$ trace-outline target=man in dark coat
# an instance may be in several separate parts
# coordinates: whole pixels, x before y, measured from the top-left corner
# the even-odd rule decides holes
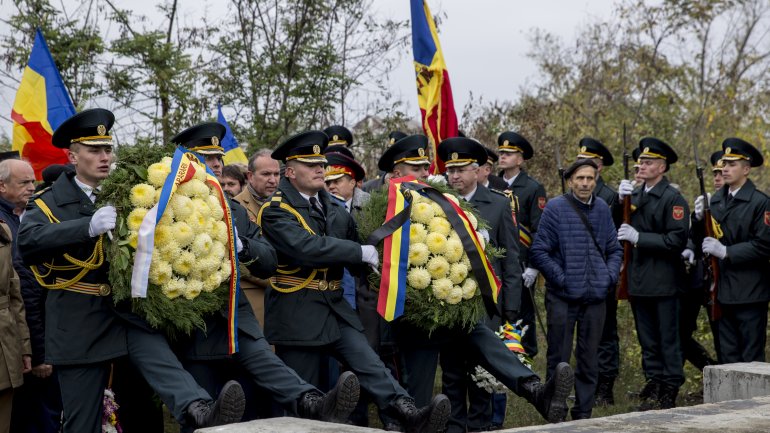
[[[343,299],[340,283],[345,266],[354,273],[361,272],[364,265],[378,266],[379,261],[375,247],[359,244],[356,224],[344,207],[324,190],[324,164],[326,160],[322,153],[328,142],[328,137],[321,131],[309,131],[290,138],[275,150],[272,157],[286,163],[285,176],[270,201],[264,205],[258,218],[266,236],[278,253],[278,272],[271,280],[271,287],[266,300],[266,336],[276,347],[276,353],[302,377],[312,383],[318,383],[322,369],[326,368],[325,354],[335,356],[357,375],[363,388],[371,395],[380,410],[392,413],[408,432],[435,432],[444,428],[449,410],[449,402],[444,395],[437,396],[430,405],[417,409],[413,400],[391,375],[377,355],[367,343],[360,320],[350,305]]]
[[[724,186],[715,193],[710,202],[710,207],[716,228],[714,237],[705,237],[703,196],[699,196],[695,202],[693,229],[695,244],[701,244],[702,253],[719,258],[718,300],[723,313],[718,325],[720,361],[726,363],[760,361],[765,362],[765,353],[768,304],[770,300],[770,268],[767,263],[770,256],[770,206],[767,195],[757,189],[749,177],[752,168],[763,166],[763,156],[752,144],[738,138],[727,138],[722,144],[724,166],[722,170]]]
[[[674,407],[679,388],[684,381],[679,335],[678,314],[678,294],[687,281],[681,254],[687,244],[689,223],[686,217],[689,213],[687,203],[677,189],[670,185],[664,174],[678,158],[674,150],[664,142],[656,138],[648,137],[640,140],[639,175],[645,182],[635,190],[629,180],[623,180],[619,188],[619,197],[631,196],[632,206],[631,224],[622,224],[618,232],[618,240],[631,242],[634,246],[628,272],[628,288],[638,336],[642,350],[644,374],[647,382],[640,395],[640,410]]]
[[[622,258],[622,249],[619,245],[610,209],[602,199],[593,194],[598,176],[598,166],[590,159],[579,159],[566,170],[565,177],[569,182],[570,192],[549,201],[542,215],[538,232],[530,251],[531,262],[540,270],[546,279],[546,308],[548,317],[547,352],[549,375],[559,362],[569,362],[573,351],[573,337],[577,329],[577,346],[574,351],[577,362],[575,377],[575,404],[571,410],[572,420],[590,418],[599,374],[597,353],[602,332],[606,301],[610,292],[614,295],[609,301],[615,303],[614,294]]]
[[[488,156],[487,162],[479,167],[478,174],[478,183],[485,187],[493,190],[502,191],[506,190],[508,185],[498,176],[494,175],[494,167],[499,159],[499,155],[493,150],[485,146],[484,148]]]
[[[354,374],[349,373],[342,375],[336,388],[326,396],[313,386],[303,380],[276,356],[266,341],[247,297],[241,294],[238,303],[238,353],[228,356],[228,310],[206,317],[206,332],[196,329],[190,339],[180,344],[180,356],[185,362],[185,368],[211,393],[228,380],[232,379],[233,363],[260,389],[268,392],[272,398],[293,413],[303,417],[320,419],[332,422],[344,422],[358,401],[358,382]],[[246,209],[233,200],[228,200],[233,215],[236,231],[241,249],[238,253],[240,263],[246,263],[251,274],[260,278],[267,278],[274,274],[277,265],[275,250],[263,237],[259,226],[250,221]],[[224,126],[216,122],[208,122],[191,127],[172,137],[171,141],[201,155],[207,160],[224,157],[224,150],[219,144],[226,133]],[[211,361],[218,361],[221,368],[215,369]]]
[[[163,336],[151,329],[143,319],[120,306],[116,308],[110,295],[107,264],[99,260],[104,237],[115,227],[116,209],[110,205],[96,210],[94,205],[101,181],[107,177],[112,157],[112,138],[108,133],[115,119],[111,112],[101,109],[90,109],[75,115],[66,121],[53,134],[53,145],[67,150],[76,172],[62,175],[50,188],[32,199],[19,231],[19,248],[26,264],[46,268],[44,287],[57,288],[49,293],[46,304],[46,363],[54,365],[58,372],[62,395],[64,417],[63,432],[92,433],[101,432],[103,393],[109,379],[111,361],[126,354],[159,395],[179,422],[203,426],[240,421],[244,403],[242,388],[235,382],[226,384],[216,403],[182,367]],[[66,257],[73,257],[77,263],[73,263]]]
[[[529,265],[529,248],[537,230],[540,217],[547,201],[544,186],[528,175],[522,168],[524,161],[531,159],[534,155],[533,147],[523,136],[511,131],[505,131],[498,138],[499,167],[502,171],[502,178],[507,184],[506,190],[511,191],[516,201],[516,214],[519,232],[519,259],[523,272],[522,276],[524,285],[522,289],[522,297],[519,318],[523,320],[523,326],[528,326],[528,330],[523,339],[522,344],[527,354],[533,357],[538,353],[535,316],[534,291],[538,271]]]

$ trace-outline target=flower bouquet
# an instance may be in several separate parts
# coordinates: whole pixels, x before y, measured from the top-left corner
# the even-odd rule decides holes
[[[205,165],[197,160],[192,154],[185,154],[188,177],[175,184],[173,178],[166,182],[172,170],[173,146],[120,146],[117,152],[117,166],[103,183],[98,203],[114,205],[118,211],[114,239],[107,248],[106,255],[110,263],[109,275],[114,301],[118,303],[132,297],[132,272],[135,262],[142,259],[137,250],[140,228],[149,221],[154,228],[152,247],[146,254],[145,261],[149,263],[144,297],[134,295],[131,301],[133,312],[141,316],[151,325],[173,336],[179,333],[189,334],[195,327],[204,328],[203,316],[228,306],[229,292],[229,281],[234,272],[231,265],[231,233],[227,224],[228,208],[211,177],[207,177]],[[165,209],[156,225],[153,216],[159,212],[159,201],[166,201]],[[165,184],[168,193],[161,197]]]
[[[459,200],[454,192],[440,182],[421,183],[434,192],[426,195],[423,190],[402,192],[410,203],[403,211],[409,213],[407,225],[409,233],[401,238],[408,238],[408,252],[405,276],[405,300],[403,310],[403,319],[430,333],[440,327],[472,327],[485,313],[485,303],[468,252],[467,245],[476,245],[486,260],[503,255],[501,251],[487,245],[483,233],[487,224],[478,217],[475,209],[467,203]],[[366,240],[385,222],[389,200],[394,200],[392,192],[379,191],[373,193],[369,202],[362,210],[358,223],[362,239]],[[382,269],[387,266],[388,245],[377,245],[383,252],[380,271],[384,272],[383,276],[371,275],[370,282],[375,290],[380,290],[382,279],[388,277],[389,271]],[[469,230],[458,229],[448,219],[447,210],[454,214],[454,222],[467,220]],[[384,296],[380,294],[380,308]],[[467,238],[464,243],[461,234]],[[466,218],[458,218],[459,213]]]

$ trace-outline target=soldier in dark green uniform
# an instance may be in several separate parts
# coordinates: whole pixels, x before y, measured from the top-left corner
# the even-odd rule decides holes
[[[499,155],[493,150],[485,146],[484,148],[488,156],[487,162],[479,168],[478,179],[478,183],[490,189],[501,191],[506,190],[507,184],[499,177],[493,174],[495,165],[499,159]]]
[[[150,328],[144,320],[130,312],[127,305],[114,306],[110,293],[108,266],[103,260],[101,251],[105,236],[115,227],[116,211],[111,205],[95,210],[94,205],[100,182],[107,177],[112,159],[112,138],[108,133],[115,119],[111,112],[101,109],[90,109],[77,114],[66,121],[53,134],[53,145],[67,150],[76,172],[63,174],[51,187],[32,199],[19,231],[19,248],[27,265],[36,265],[44,286],[51,289],[46,301],[46,362],[56,366],[61,386],[64,416],[63,431],[78,433],[101,433],[103,394],[109,378],[111,360],[126,355],[166,404],[179,422],[202,426],[237,422],[243,412],[244,399],[241,387],[235,382],[226,383],[216,403],[209,396],[182,367],[163,336]]]
[[[439,157],[444,161],[449,185],[478,210],[481,217],[487,221],[490,227],[487,233],[489,243],[506,251],[505,256],[493,262],[493,268],[502,282],[498,303],[499,310],[495,316],[485,321],[490,328],[496,330],[503,321],[515,322],[521,299],[521,271],[518,258],[518,243],[512,213],[511,201],[501,192],[494,192],[478,183],[477,171],[488,159],[488,155],[481,144],[469,138],[458,137],[444,140],[438,148]],[[448,432],[483,431],[492,427],[492,395],[480,388],[471,380],[470,375],[479,363],[477,356],[469,356],[469,345],[473,349],[474,338],[480,351],[490,354],[499,352],[501,342],[487,339],[492,333],[479,330],[471,333],[468,344],[459,344],[468,333],[460,330],[453,330],[456,337],[450,338],[448,343],[442,345],[440,357],[443,375],[443,388],[452,403],[452,412]],[[521,380],[522,385],[531,380],[539,384],[539,379],[520,365],[518,359],[508,361],[510,371],[523,375],[528,380]],[[516,390],[527,397],[526,385]],[[518,357],[510,352],[512,359]],[[503,359],[490,356],[493,360]],[[544,417],[550,416],[545,412]]]
[[[361,385],[373,398],[380,410],[391,412],[409,432],[435,432],[444,428],[449,412],[449,400],[441,394],[429,405],[419,409],[415,407],[414,401],[392,376],[366,341],[361,323],[352,307],[343,299],[340,283],[345,266],[354,274],[363,271],[366,265],[377,266],[379,261],[375,247],[359,244],[356,224],[344,207],[324,190],[324,157],[321,152],[327,145],[328,137],[321,131],[309,131],[289,138],[273,152],[273,159],[285,161],[286,167],[285,176],[270,201],[263,206],[258,217],[266,236],[278,253],[278,272],[271,279],[271,288],[266,299],[266,337],[276,348],[276,353],[302,377],[312,383],[318,383],[321,368],[325,368],[324,355],[334,355],[359,377]]]
[[[614,405],[614,398],[613,389],[615,380],[619,373],[619,340],[617,332],[617,303],[615,290],[608,291],[605,304],[606,312],[604,325],[597,355],[599,364],[599,373],[595,399],[595,405]],[[590,159],[597,165],[599,173],[594,191],[595,195],[605,201],[610,208],[615,221],[616,229],[622,222],[622,210],[618,211],[618,197],[617,192],[606,184],[600,174],[604,166],[610,166],[614,164],[614,159],[610,151],[599,141],[590,137],[585,137],[579,141],[577,159]]]
[[[220,313],[206,317],[206,331],[196,330],[190,338],[184,340],[178,345],[180,356],[185,362],[185,368],[211,393],[228,379],[233,379],[233,372],[242,369],[247,377],[260,389],[268,392],[273,399],[293,413],[302,417],[319,419],[332,422],[344,422],[355,406],[358,398],[358,381],[354,374],[349,372],[342,375],[336,388],[325,396],[317,389],[302,379],[275,355],[266,341],[247,297],[240,294],[238,305],[238,352],[230,357],[228,353],[228,313],[226,309]],[[261,278],[267,278],[273,275],[277,266],[275,250],[263,237],[259,227],[250,221],[246,210],[234,200],[228,200],[238,236],[239,262],[249,264],[248,268],[252,275]],[[206,155],[205,159],[222,158],[225,150],[219,145],[226,132],[224,126],[216,122],[208,122],[191,127],[172,137],[171,141],[202,155]]]
[[[715,193],[710,202],[712,216],[715,222],[717,238],[705,237],[702,195],[696,199],[693,225],[695,244],[702,244],[702,253],[717,257],[719,261],[718,299],[722,310],[722,317],[718,323],[720,361],[727,363],[759,361],[765,362],[765,352],[768,304],[770,300],[770,268],[767,263],[770,256],[770,206],[767,195],[757,189],[749,177],[752,168],[763,166],[763,156],[752,144],[738,138],[727,138],[722,144],[724,166],[722,170],[724,186]]]
[[[629,180],[622,180],[619,189],[620,198],[631,195],[632,205],[631,224],[622,224],[618,232],[618,240],[633,243],[632,255],[628,271],[628,288],[638,336],[642,351],[644,372],[647,383],[640,394],[642,410],[674,407],[679,388],[684,381],[678,322],[678,291],[688,283],[681,255],[687,244],[689,222],[686,217],[689,213],[687,203],[679,192],[670,184],[664,174],[678,158],[674,150],[658,138],[647,137],[640,141],[639,177],[645,182],[634,190]]]
[[[538,224],[547,200],[544,187],[537,181],[529,176],[522,168],[522,164],[533,157],[534,153],[532,146],[524,137],[512,131],[502,132],[498,138],[499,167],[502,171],[502,179],[507,183],[507,190],[512,192],[517,204],[516,214],[519,231],[519,259],[523,272],[522,276],[524,285],[522,289],[522,298],[519,317],[528,329],[523,339],[522,344],[527,354],[533,357],[538,353],[536,332],[534,294],[534,285],[538,274],[537,270],[529,266],[529,248],[536,232]]]

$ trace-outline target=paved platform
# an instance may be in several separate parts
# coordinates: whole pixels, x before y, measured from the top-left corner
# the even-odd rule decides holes
[[[761,362],[751,362],[749,363],[737,363],[705,367],[703,374],[704,388],[704,403],[712,403],[741,399],[747,399],[762,396],[770,396],[770,364]]]
[[[631,413],[587,420],[503,430],[505,432],[576,433],[603,433],[607,432],[630,433],[747,433],[770,432],[770,397],[759,397],[752,399],[731,401],[665,410]],[[277,433],[281,432],[304,433],[358,433],[382,431],[373,429],[284,417],[197,430],[198,433]]]

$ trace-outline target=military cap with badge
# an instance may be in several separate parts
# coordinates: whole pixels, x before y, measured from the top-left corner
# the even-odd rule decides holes
[[[720,151],[713,152],[710,157],[710,161],[712,166],[712,172],[721,172],[724,166],[724,162],[722,158],[724,154],[724,150],[718,150]]]
[[[764,159],[761,153],[751,144],[742,139],[733,137],[725,139],[722,144],[722,148],[724,152],[722,159],[724,161],[737,161],[741,160],[748,161],[751,167],[758,167],[763,165]]]
[[[386,172],[392,172],[395,165],[401,163],[412,165],[429,165],[430,161],[427,154],[428,138],[420,133],[402,138],[388,148],[379,159],[378,164],[378,168]]]
[[[349,176],[356,181],[359,181],[363,179],[365,175],[365,170],[360,164],[353,159],[341,153],[325,153],[327,161],[325,172],[325,181],[327,182],[338,179],[345,175]]]
[[[590,137],[583,137],[579,143],[579,151],[577,157],[579,159],[597,159],[601,160],[603,166],[611,166],[614,162],[614,158],[609,150],[602,142]]]
[[[488,159],[488,155],[483,146],[475,140],[464,137],[454,137],[443,140],[439,145],[438,150],[438,157],[444,162],[447,169],[457,167],[463,167],[475,163],[482,165],[486,163]]]
[[[336,145],[351,146],[353,143],[353,137],[351,131],[345,127],[340,125],[331,125],[322,131],[329,137],[328,144],[330,146]]]
[[[309,164],[326,163],[327,159],[322,152],[327,147],[329,139],[327,135],[321,131],[307,131],[295,135],[289,138],[271,153],[271,157],[276,160],[283,161],[284,163],[295,160],[301,162]]]
[[[172,143],[185,147],[191,151],[206,155],[225,155],[224,149],[220,143],[226,132],[225,126],[217,122],[204,122],[186,129],[177,134],[170,139]]]
[[[500,134],[498,138],[498,152],[503,153],[512,153],[516,152],[521,153],[524,160],[532,159],[534,152],[532,146],[524,137],[513,131],[507,131]]]
[[[665,171],[669,171],[670,165],[678,162],[678,156],[674,150],[666,143],[658,138],[650,137],[641,138],[639,145],[640,153],[638,159],[663,159],[666,163],[666,167]]]
[[[67,149],[73,144],[79,144],[89,146],[113,146],[113,137],[107,133],[111,130],[114,123],[115,118],[113,113],[109,110],[97,108],[82,111],[74,115],[66,120],[57,128],[52,137],[52,144],[58,148]]]

